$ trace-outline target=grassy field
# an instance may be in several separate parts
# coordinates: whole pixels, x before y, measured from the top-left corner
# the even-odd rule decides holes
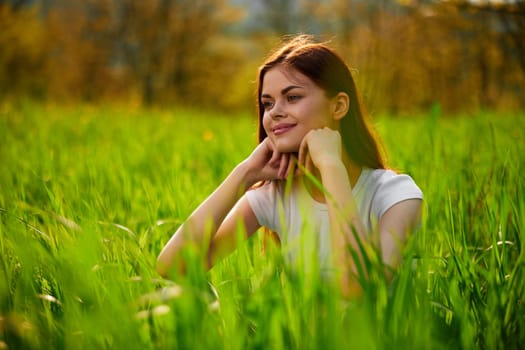
[[[160,279],[154,270],[156,256],[174,230],[256,144],[255,120],[247,116],[212,115],[193,111],[145,111],[112,107],[53,108],[29,105],[0,108],[0,349],[160,349],[171,348],[228,349],[297,348],[443,349],[462,348],[511,349],[525,343],[525,241],[522,231],[525,219],[525,115],[480,114],[450,119],[434,113],[415,119],[378,118],[374,121],[388,151],[391,166],[413,176],[425,194],[425,212],[421,229],[408,244],[405,261],[391,284],[374,274],[374,261],[369,262],[371,277],[361,299],[344,302],[316,276],[291,273],[276,254],[261,255],[260,235],[249,241],[208,273],[194,267],[186,277],[175,276],[172,281]]]

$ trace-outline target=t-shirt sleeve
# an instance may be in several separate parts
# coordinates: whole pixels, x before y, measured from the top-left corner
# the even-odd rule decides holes
[[[275,231],[279,231],[276,220],[276,202],[277,190],[275,184],[271,182],[269,182],[255,189],[250,190],[245,193],[245,195],[260,225]]]
[[[405,174],[394,174],[389,176],[382,181],[375,194],[372,204],[372,211],[377,218],[381,218],[384,213],[395,204],[408,199],[423,199],[423,193],[410,176]]]

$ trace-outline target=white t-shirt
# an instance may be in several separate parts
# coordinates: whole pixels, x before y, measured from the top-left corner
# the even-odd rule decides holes
[[[260,187],[246,192],[246,196],[260,225],[268,228],[278,234],[287,259],[293,263],[300,257],[309,261],[314,250],[318,250],[318,257],[321,268],[329,268],[330,246],[330,228],[327,205],[316,201],[309,194],[302,181],[293,181],[287,189],[285,181],[272,181]],[[393,170],[379,169],[370,169],[364,168],[361,173],[352,191],[363,227],[369,234],[375,231],[379,220],[386,211],[396,203],[409,199],[423,199],[422,192],[409,175],[397,174]]]

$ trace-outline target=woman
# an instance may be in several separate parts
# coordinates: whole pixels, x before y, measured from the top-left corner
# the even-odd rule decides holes
[[[423,194],[410,177],[386,170],[375,139],[366,123],[357,90],[349,69],[338,55],[326,44],[313,42],[310,36],[301,35],[283,44],[260,68],[258,78],[259,144],[245,160],[238,164],[220,186],[196,209],[165,246],[158,258],[157,267],[159,273],[165,277],[174,265],[184,269],[179,253],[186,247],[204,247],[208,268],[236,248],[238,223],[243,223],[247,238],[263,226],[277,234],[282,244],[289,249],[287,256],[292,260],[296,259],[300,249],[293,245],[306,227],[306,218],[312,218],[317,236],[315,241],[321,270],[335,271],[335,277],[344,295],[349,295],[360,289],[354,276],[356,266],[348,248],[358,251],[356,238],[370,241],[375,237],[385,263],[394,267],[400,256],[400,244],[419,222]]]

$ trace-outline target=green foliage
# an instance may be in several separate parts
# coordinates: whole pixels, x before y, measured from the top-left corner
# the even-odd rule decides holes
[[[423,225],[407,246],[404,262],[391,283],[380,277],[378,264],[372,257],[363,263],[370,277],[361,298],[346,301],[318,275],[289,270],[276,250],[261,254],[260,236],[253,238],[209,272],[200,269],[195,256],[188,256],[191,273],[187,276],[173,276],[173,281],[159,279],[155,271],[155,257],[177,226],[250,151],[256,142],[255,121],[244,116],[221,116],[182,110],[168,111],[81,107],[73,109],[25,105],[0,109],[0,277],[0,348],[112,348],[139,349],[174,348],[394,348],[516,348],[525,342],[523,324],[525,286],[524,265],[525,186],[523,178],[525,150],[523,115],[478,115],[445,120],[438,112],[416,119],[378,118],[377,126],[390,156],[392,166],[412,175],[426,194]]]

